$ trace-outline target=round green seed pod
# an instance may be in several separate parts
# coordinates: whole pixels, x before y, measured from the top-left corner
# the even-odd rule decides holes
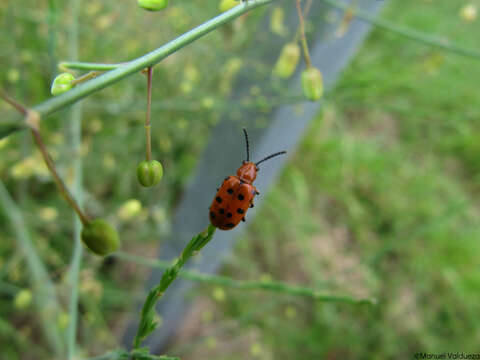
[[[296,42],[292,42],[284,45],[282,49],[279,57],[274,67],[273,71],[275,75],[281,78],[287,78],[291,77],[295,70],[298,64],[300,57],[300,47]]]
[[[322,97],[323,93],[323,78],[321,73],[317,68],[311,67],[305,70],[304,70],[301,77],[303,93],[306,98],[312,101],[318,100]]]
[[[236,0],[221,0],[219,6],[220,13],[221,12],[225,12],[229,10],[239,4],[240,3]]]
[[[137,177],[140,184],[145,187],[150,187],[156,185],[161,179],[163,175],[163,168],[160,162],[154,160],[149,161],[143,161],[138,165],[137,170]]]
[[[103,219],[95,219],[82,229],[81,238],[87,248],[97,255],[105,256],[117,250],[120,245],[119,237],[117,232],[108,222]]]
[[[167,7],[169,2],[169,0],[138,0],[138,5],[144,9],[151,11],[158,11],[163,9]]]
[[[72,81],[76,79],[74,77],[72,74],[68,73],[63,73],[56,76],[56,77],[53,81],[51,87],[51,94],[55,96],[59,95],[69,90],[73,87],[72,85]]]

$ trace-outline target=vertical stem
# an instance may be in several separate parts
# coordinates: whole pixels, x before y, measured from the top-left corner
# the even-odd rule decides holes
[[[70,270],[69,279],[71,286],[71,292],[69,306],[69,322],[67,332],[67,342],[68,360],[74,360],[76,353],[75,349],[78,319],[78,291],[79,275],[83,250],[81,242],[81,237],[82,223],[78,217],[73,214],[73,228],[74,246],[70,264]],[[83,207],[82,171],[83,172],[81,153],[81,135],[82,113],[82,103],[77,103],[72,108],[70,113],[71,117],[70,129],[71,147],[71,151],[73,159],[74,177],[72,187],[73,195],[78,200],[79,207]],[[71,18],[71,22],[69,36],[69,57],[73,59],[77,60],[78,56],[78,24],[80,4],[81,0],[70,0]],[[77,80],[86,80],[97,75],[97,72],[91,72]]]
[[[146,160],[149,161],[152,159],[151,142],[151,125],[150,121],[151,117],[151,109],[152,87],[152,82],[153,68],[148,66],[147,73],[147,108],[145,125],[146,135]]]
[[[308,46],[306,37],[305,32],[305,23],[302,10],[301,7],[301,0],[296,0],[297,13],[298,13],[299,20],[299,24],[301,36],[301,42],[305,59],[306,67],[309,68],[311,67],[311,61]]]
[[[58,301],[54,285],[48,275],[48,271],[34,246],[26,224],[20,210],[7,191],[0,179],[0,209],[3,209],[5,217],[9,220],[15,235],[15,239],[19,248],[23,254],[29,274],[28,278],[32,286],[32,289],[35,295],[35,302],[41,323],[44,329],[45,336],[55,354],[50,357],[55,358],[61,358],[64,353],[64,345],[61,334],[57,325],[57,319],[61,306]]]

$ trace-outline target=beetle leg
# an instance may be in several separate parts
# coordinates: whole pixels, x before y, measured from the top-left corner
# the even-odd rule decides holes
[[[242,219],[242,222],[245,222],[246,221],[244,216]]]

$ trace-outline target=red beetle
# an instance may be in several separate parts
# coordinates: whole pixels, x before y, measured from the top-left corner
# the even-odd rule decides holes
[[[243,129],[246,141],[247,159],[237,171],[237,175],[227,176],[218,190],[210,207],[210,222],[216,227],[223,230],[232,230],[241,220],[245,222],[245,215],[248,209],[254,206],[253,201],[254,197],[259,194],[253,183],[257,174],[259,164],[276,156],[287,153],[284,150],[270,155],[261,160],[256,163],[249,161],[249,144],[247,131]]]

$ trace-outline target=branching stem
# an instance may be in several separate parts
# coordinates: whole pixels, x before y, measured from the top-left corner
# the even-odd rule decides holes
[[[300,40],[301,40],[302,47],[306,65],[307,69],[311,67],[311,60],[309,52],[308,45],[305,33],[305,23],[303,13],[301,6],[301,0],[296,0],[297,14],[298,12],[299,22],[299,27],[301,36]]]

